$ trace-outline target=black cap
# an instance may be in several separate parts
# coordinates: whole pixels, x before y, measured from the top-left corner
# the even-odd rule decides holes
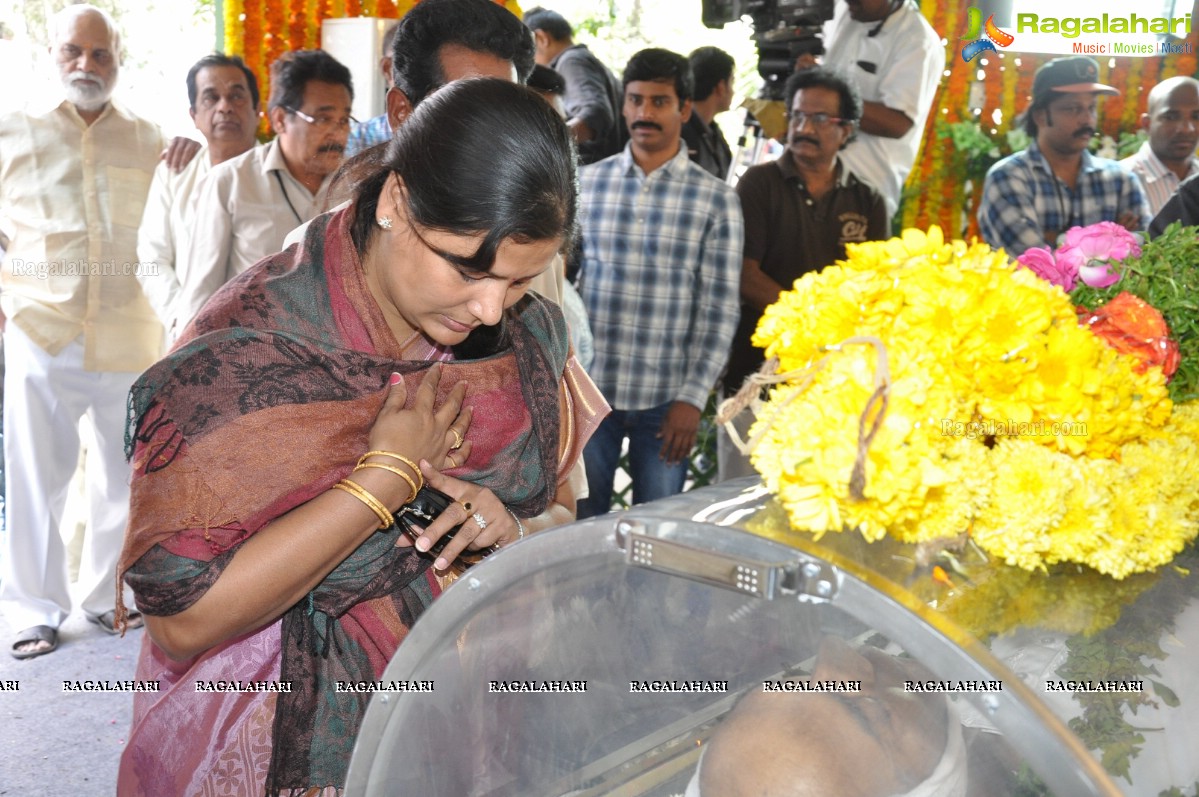
[[[1055,58],[1042,65],[1036,72],[1033,87],[1033,104],[1050,98],[1051,92],[1064,93],[1098,93],[1117,96],[1119,92],[1116,88],[1097,82],[1098,66],[1096,61],[1089,57],[1080,55]]]

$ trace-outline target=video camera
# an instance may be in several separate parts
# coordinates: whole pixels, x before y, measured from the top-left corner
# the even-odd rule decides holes
[[[702,21],[706,27],[719,29],[729,22],[739,19],[746,14],[750,15],[759,57],[758,71],[765,81],[761,96],[768,99],[781,100],[784,82],[794,70],[795,61],[802,54],[822,55],[824,51],[820,32],[824,23],[834,17],[834,0],[702,0]]]

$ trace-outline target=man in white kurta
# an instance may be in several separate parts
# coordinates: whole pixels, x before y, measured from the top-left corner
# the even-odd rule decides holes
[[[53,19],[51,52],[60,70],[66,98],[46,107],[0,115],[0,210],[13,236],[0,273],[0,305],[6,318],[4,431],[7,533],[0,555],[0,602],[11,626],[21,630],[11,652],[20,659],[49,652],[57,646],[57,629],[72,609],[65,550],[59,531],[68,485],[79,458],[79,422],[87,414],[96,433],[87,466],[88,527],[77,584],[81,607],[88,618],[111,630],[116,594],[115,567],[127,521],[129,468],[123,455],[127,391],[137,375],[159,357],[163,330],[136,280],[136,237],[149,182],[165,144],[160,129],[109,99],[119,71],[120,40],[110,17],[89,6],[70,6]]]
[[[242,154],[254,146],[258,120],[259,93],[255,76],[239,57],[213,54],[201,59],[189,70],[186,81],[190,106],[189,113],[207,143],[183,171],[175,171],[164,162],[155,170],[138,235],[139,280],[147,297],[166,329],[168,345],[175,340],[183,327],[177,320],[176,306],[183,282],[178,272],[179,254],[186,250],[190,236],[196,187],[215,165]]]

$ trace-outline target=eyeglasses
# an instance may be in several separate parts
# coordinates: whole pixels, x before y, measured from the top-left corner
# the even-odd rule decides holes
[[[855,123],[855,120],[832,116],[824,112],[810,113],[798,111],[796,112],[790,112],[786,115],[790,125],[798,127],[803,127],[807,122],[811,122],[814,127],[819,128],[823,128],[833,124],[842,124],[851,125]]]
[[[339,118],[327,115],[323,115],[316,117],[311,116],[297,109],[284,107],[285,109],[294,114],[301,119],[318,130],[327,131],[334,128],[347,129],[353,124],[359,123],[353,116],[345,116]]]

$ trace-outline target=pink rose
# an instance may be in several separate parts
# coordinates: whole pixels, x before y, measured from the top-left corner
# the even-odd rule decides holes
[[[1060,256],[1060,250],[1057,257],[1047,248],[1037,247],[1028,249],[1017,258],[1017,263],[1030,270],[1039,277],[1061,288],[1068,293],[1075,287],[1080,263],[1077,258],[1064,258]]]
[[[1093,288],[1099,289],[1108,287],[1119,281],[1122,275],[1117,271],[1112,271],[1106,261],[1094,260],[1092,265],[1079,266],[1078,275],[1083,283]]]
[[[1065,237],[1065,247],[1077,248],[1087,261],[1094,260],[1106,261],[1111,259],[1122,260],[1130,256],[1139,256],[1141,252],[1138,238],[1117,223],[1107,221],[1103,221],[1084,227],[1074,227],[1067,231]]]

